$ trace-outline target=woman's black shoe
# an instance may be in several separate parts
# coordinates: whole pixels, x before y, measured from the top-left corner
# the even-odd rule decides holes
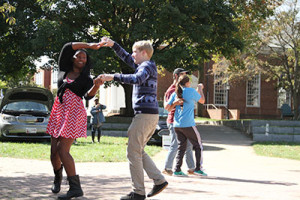
[[[62,173],[63,171],[63,165],[60,166],[62,167],[58,170],[54,170],[55,177],[54,180],[51,190],[53,193],[57,193],[60,192],[62,179],[63,177]]]

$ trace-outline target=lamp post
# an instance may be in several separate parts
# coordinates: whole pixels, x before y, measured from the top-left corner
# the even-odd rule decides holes
[[[229,83],[226,84],[226,88],[227,94],[226,92],[227,96],[227,119],[230,119],[229,104],[229,93],[230,87]]]

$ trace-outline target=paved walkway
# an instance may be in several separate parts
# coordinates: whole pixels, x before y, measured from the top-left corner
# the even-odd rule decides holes
[[[205,177],[190,176],[186,178],[170,177],[166,177],[169,182],[168,188],[158,195],[147,199],[158,200],[242,200],[300,200],[300,162],[292,160],[263,157],[255,155],[251,146],[251,140],[237,131],[227,127],[217,126],[200,126],[199,129],[201,133],[204,144],[204,166],[209,176]],[[51,165],[49,161],[43,161],[19,159],[5,158],[0,157],[0,199],[20,199],[24,200],[41,199],[56,199],[57,195],[51,193],[50,188],[53,177]],[[123,195],[127,193],[131,190],[128,164],[126,163],[76,163],[77,171],[81,178],[82,185],[85,195],[79,199],[117,200]],[[153,158],[159,168],[163,169],[164,162],[167,152],[164,150]],[[152,188],[152,182],[145,176],[147,192]],[[64,180],[61,193],[64,193],[69,189]],[[185,170],[186,165],[184,164],[183,169]]]

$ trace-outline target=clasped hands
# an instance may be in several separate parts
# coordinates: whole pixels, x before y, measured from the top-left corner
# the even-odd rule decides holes
[[[112,81],[114,76],[113,74],[102,74],[100,75],[96,78],[94,80],[94,84],[98,86],[102,85],[102,83],[103,85],[105,81]]]
[[[95,50],[97,50],[101,48],[102,47],[112,47],[114,45],[114,41],[107,37],[102,37],[100,42],[96,43],[88,43],[89,47],[88,48]]]
[[[100,42],[98,43],[90,43],[90,47],[93,49],[97,50],[102,47],[112,47],[114,45],[114,41],[107,37],[102,37]],[[105,81],[109,81],[113,80],[113,75],[111,74],[102,74],[100,75],[94,79],[94,83],[96,86],[100,86],[100,85],[104,84]]]

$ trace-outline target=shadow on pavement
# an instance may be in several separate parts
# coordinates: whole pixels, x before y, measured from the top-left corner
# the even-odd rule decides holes
[[[44,200],[49,199],[57,199],[57,196],[61,195],[66,193],[69,188],[67,181],[64,176],[61,190],[59,194],[53,194],[50,189],[54,177],[42,175],[27,175],[22,177],[0,177],[0,199],[40,199]],[[80,176],[81,181],[81,185],[84,192],[84,196],[76,199],[108,199],[106,200],[118,199],[122,196],[128,193],[131,189],[130,182],[130,178],[124,177],[116,177],[84,176]]]
[[[214,144],[231,145],[246,146],[250,146],[253,142],[251,138],[245,135],[239,131],[226,126],[206,125],[197,125],[197,128],[200,133],[202,139],[204,144],[206,143],[209,144]]]
[[[225,150],[225,148],[218,147],[209,145],[210,146],[206,145],[203,145],[204,152],[205,151],[218,151]]]
[[[66,193],[69,188],[64,176],[62,184],[60,193],[56,194],[53,194],[50,189],[52,183],[53,177],[44,175],[28,175],[21,177],[0,177],[0,199],[15,199],[30,200],[34,199],[41,200],[57,199],[58,196]],[[106,176],[102,176],[99,175],[95,176],[81,176],[81,185],[84,192],[84,197],[75,198],[81,200],[90,199],[88,200],[95,199],[107,200],[120,199],[120,197],[125,195],[131,191],[130,178],[128,177]],[[170,180],[168,188],[164,192],[164,196],[173,195],[182,195],[182,190],[178,190],[178,181],[174,181]],[[197,188],[189,187],[184,189],[184,194],[189,194],[210,193]],[[185,184],[197,184],[200,179],[191,178],[187,178],[188,182]],[[149,192],[153,184],[151,180],[146,179],[146,191]],[[152,198],[147,198],[150,200],[163,200],[162,196],[156,196]],[[185,182],[184,180],[180,179],[179,180]]]
[[[209,176],[207,177],[200,177],[203,179],[215,180],[228,181],[240,182],[249,183],[262,184],[279,185],[290,186],[297,185],[297,183],[281,182],[266,180],[257,180],[241,179],[225,177],[221,177]]]

